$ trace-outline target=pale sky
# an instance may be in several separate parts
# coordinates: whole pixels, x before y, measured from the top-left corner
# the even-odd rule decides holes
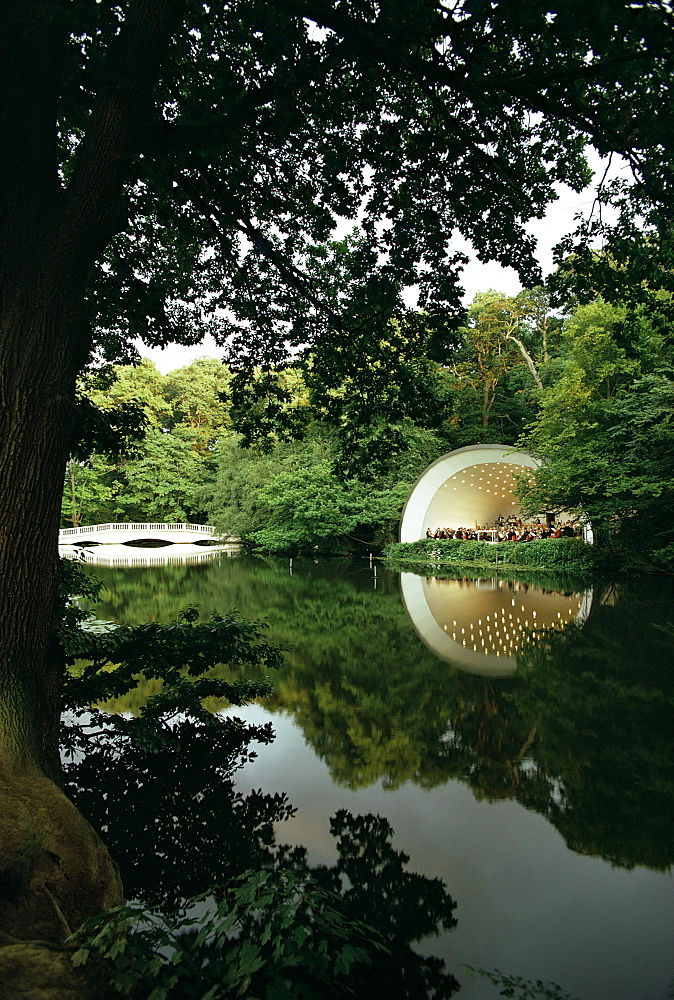
[[[589,215],[594,201],[594,186],[579,193],[560,185],[558,189],[559,199],[549,207],[544,219],[531,221],[525,228],[536,237],[538,245],[538,256],[544,275],[549,274],[553,268],[552,247],[575,228],[574,217],[578,214]],[[458,237],[452,243],[452,249],[464,251],[471,260],[462,273],[462,284],[465,290],[464,302],[470,303],[478,292],[493,288],[507,295],[513,295],[522,289],[516,271],[511,268],[505,268],[494,262],[483,264],[477,258],[470,244]],[[137,346],[141,355],[151,359],[163,374],[189,364],[195,359],[203,357],[220,358],[222,353],[211,337],[206,337],[200,345],[189,347],[171,345],[165,348],[149,348],[138,341]],[[600,158],[589,148],[588,158],[595,175],[601,177],[603,170]]]

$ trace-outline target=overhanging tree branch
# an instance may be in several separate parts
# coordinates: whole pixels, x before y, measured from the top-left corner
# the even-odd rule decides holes
[[[72,178],[67,191],[55,247],[57,253],[79,266],[83,260],[91,263],[121,226],[123,217],[123,190],[129,176],[130,163],[141,147],[143,130],[150,118],[152,95],[173,34],[179,25],[185,4],[183,0],[131,0],[117,38],[112,41],[106,69],[85,136],[77,152]]]

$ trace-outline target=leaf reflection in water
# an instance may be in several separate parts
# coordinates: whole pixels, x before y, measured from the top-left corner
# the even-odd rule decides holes
[[[254,913],[238,910],[229,927],[252,942],[259,942],[260,921],[276,919],[257,955],[249,987],[258,996],[280,976],[289,991],[300,986],[307,997],[341,997],[356,989],[359,995],[387,1000],[392,995],[450,997],[459,985],[440,959],[416,954],[413,943],[454,926],[454,904],[442,882],[406,870],[407,856],[390,845],[393,832],[387,821],[375,816],[354,816],[342,809],[331,821],[331,834],[337,838],[337,862],[330,866],[309,867],[305,849],[275,844],[274,824],[294,813],[284,794],[239,793],[232,777],[244,761],[252,757],[251,742],[268,743],[271,735],[267,727],[248,726],[227,715],[215,730],[186,718],[175,725],[170,747],[146,747],[113,728],[93,751],[67,767],[69,793],[91,822],[102,830],[121,869],[127,894],[154,911],[120,912],[121,923],[104,931],[99,950],[106,955],[122,933],[138,935],[120,968],[130,975],[141,964],[155,959],[163,947],[182,938],[191,959],[181,968],[188,980],[201,965],[209,968],[199,988],[207,989],[235,959],[214,949],[213,905],[226,912],[235,886],[248,885],[249,871],[289,874],[304,887],[309,911],[293,912],[293,934],[309,921],[306,941],[279,971],[278,946],[282,930],[280,897],[273,892],[260,895]],[[323,925],[325,913],[309,886],[325,894],[329,908],[360,946],[346,962],[335,930]],[[342,973],[327,981],[319,975],[312,957],[316,949],[329,955]],[[202,917],[194,923],[194,896],[200,896]],[[140,979],[132,996],[141,997],[150,980]],[[148,920],[164,930],[154,936],[147,933]],[[99,921],[89,932],[103,934]],[[209,933],[196,933],[208,925]]]

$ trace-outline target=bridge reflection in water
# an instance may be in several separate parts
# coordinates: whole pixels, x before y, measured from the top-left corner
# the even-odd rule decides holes
[[[62,558],[80,561],[93,565],[122,568],[127,567],[157,567],[172,564],[197,564],[213,562],[223,556],[232,557],[237,556],[243,547],[237,543],[225,543],[206,546],[195,544],[186,544],[157,548],[134,548],[127,545],[102,545],[89,548],[76,546],[60,547],[58,552]]]
[[[548,590],[532,585],[496,578],[472,579],[425,578],[412,573],[403,573],[400,578],[403,602],[414,627],[424,643],[440,658],[465,671],[486,676],[507,676],[515,671],[517,665],[516,652],[526,645],[538,640],[547,629],[564,627],[572,622],[583,623],[588,616],[592,601],[592,589],[574,593]]]

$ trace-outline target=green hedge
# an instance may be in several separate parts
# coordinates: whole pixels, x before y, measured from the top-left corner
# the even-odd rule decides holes
[[[512,566],[559,570],[566,572],[582,572],[595,571],[603,567],[604,559],[602,551],[578,538],[562,538],[558,539],[540,539],[528,542],[503,542],[495,544],[478,541],[466,541],[454,539],[423,539],[410,543],[394,543],[384,550],[385,557],[393,560],[429,564],[470,564]]]

